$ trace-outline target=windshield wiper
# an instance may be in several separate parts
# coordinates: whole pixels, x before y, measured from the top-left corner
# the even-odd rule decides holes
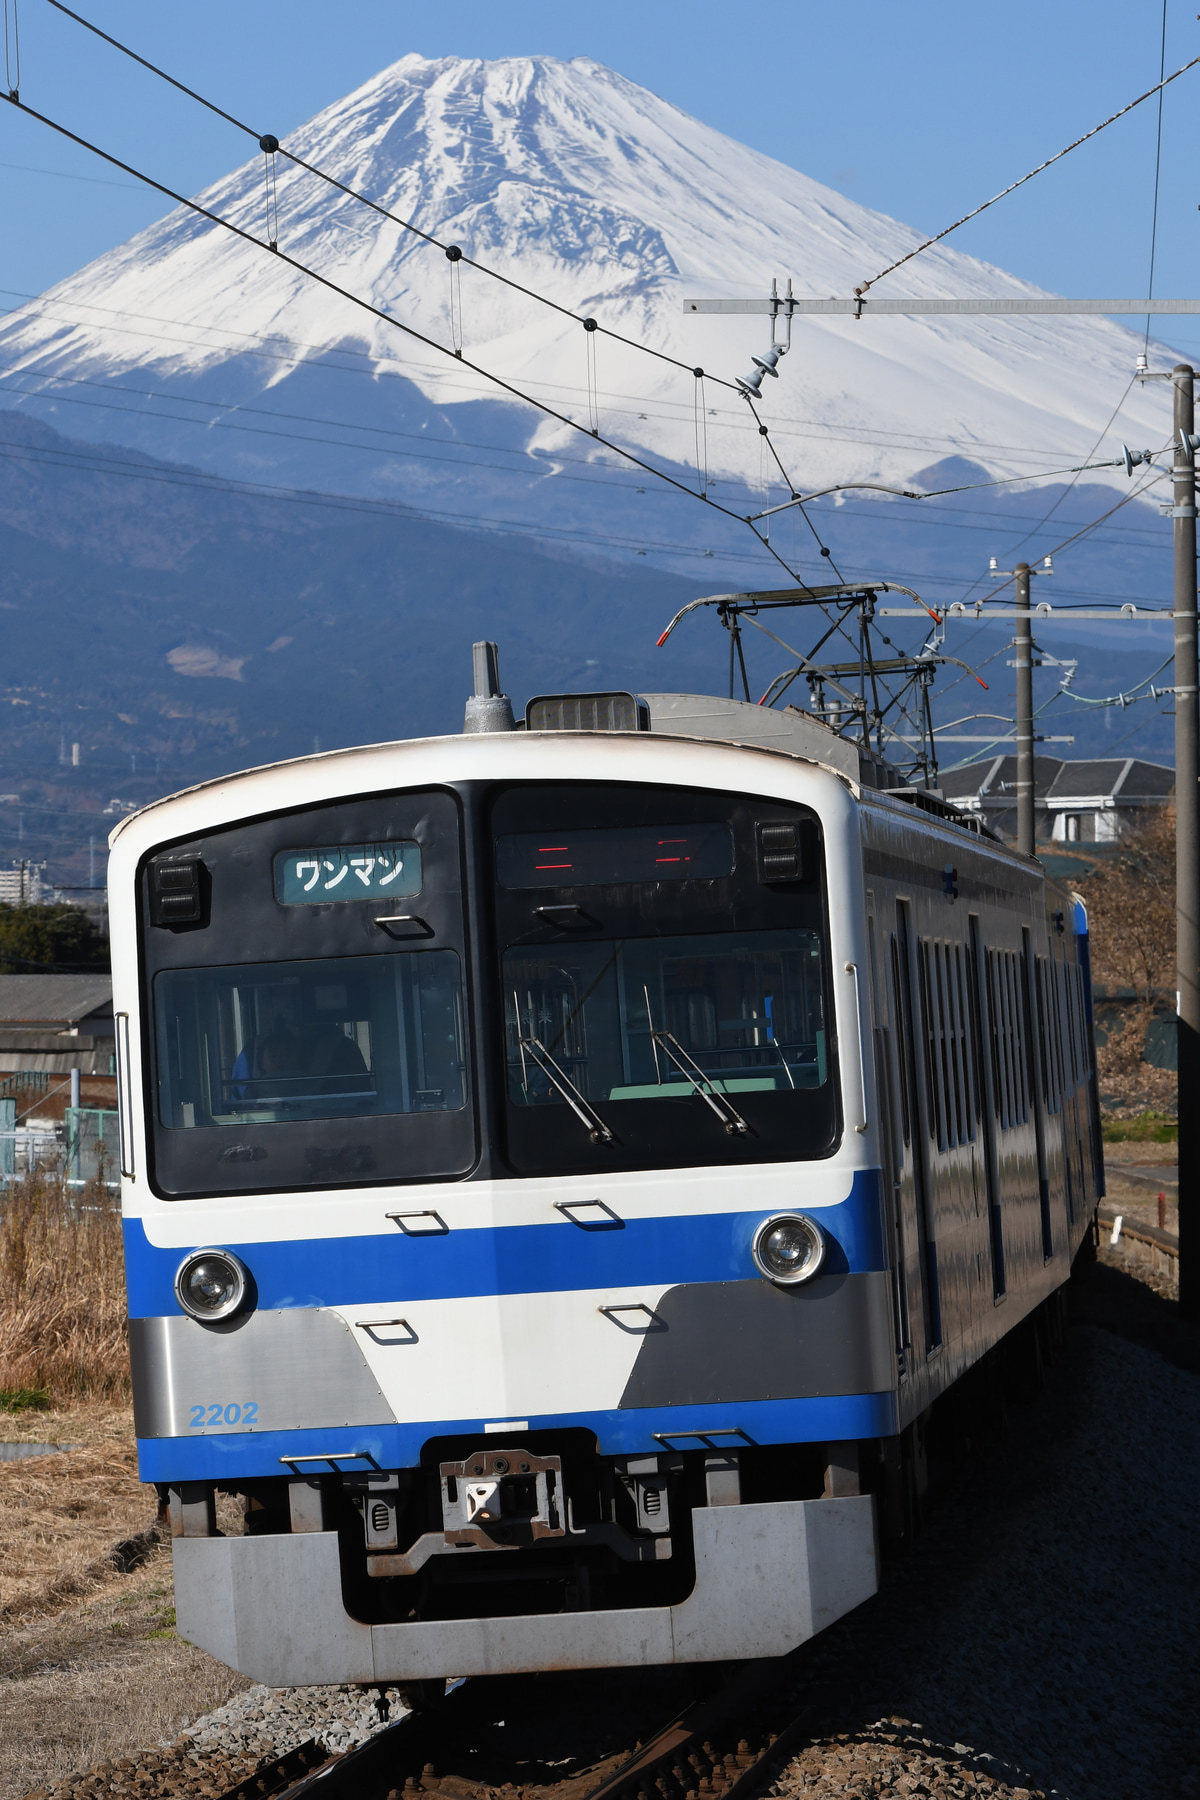
[[[612,1143],[615,1135],[556,1061],[541,1040],[534,1035],[522,1036],[520,1029],[520,1014],[517,1010],[518,1047],[521,1052],[523,1083],[528,1091],[524,1065],[526,1052],[537,1067],[585,1126],[594,1143]]]
[[[747,1122],[723,1093],[719,1092],[706,1074],[682,1047],[671,1031],[654,1027],[647,990],[644,986],[645,1002],[657,1072],[657,1048],[661,1044],[665,1054],[719,1119],[729,1134],[745,1134],[748,1130]]]

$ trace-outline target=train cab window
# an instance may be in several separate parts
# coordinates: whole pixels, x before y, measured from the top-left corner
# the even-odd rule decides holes
[[[385,956],[163,972],[156,978],[159,1119],[165,1127],[186,1130],[210,1124],[297,1122],[323,1118],[458,1110],[465,1104],[461,973],[454,951],[434,951]]]
[[[823,871],[817,820],[805,809],[734,796],[631,787],[567,787],[510,789],[493,808],[509,1157],[522,1173],[794,1159],[828,1154],[836,1142],[839,1116],[829,1004]],[[790,861],[782,876],[759,854],[764,828],[789,830]]]
[[[461,1178],[478,1157],[470,1063],[460,809],[456,796],[436,790],[371,795],[283,815],[242,820],[149,858],[143,873],[142,949],[148,986],[147,1061],[150,1072],[151,1180],[165,1198]],[[155,871],[187,858],[204,871],[201,916],[176,922],[155,905]]]

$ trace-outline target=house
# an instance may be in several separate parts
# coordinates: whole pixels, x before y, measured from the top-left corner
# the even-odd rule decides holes
[[[76,1068],[85,1074],[110,1075],[115,1071],[115,1036],[111,977],[106,973],[0,975],[0,1072],[23,1070],[65,1074]]]
[[[1073,761],[1035,755],[1035,827],[1037,842],[1106,843],[1117,839],[1123,822],[1131,821],[1146,809],[1164,806],[1174,798],[1174,769],[1133,757]],[[980,817],[997,835],[1011,839],[1016,837],[1016,756],[997,756],[941,774],[938,781],[946,801],[961,811]]]

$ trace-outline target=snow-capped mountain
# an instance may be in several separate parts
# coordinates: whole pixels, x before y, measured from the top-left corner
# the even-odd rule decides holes
[[[589,395],[588,338],[577,322],[460,263],[280,157],[276,158],[279,249],[444,347],[435,351],[331,292],[264,249],[180,208],[10,316],[0,328],[0,405],[27,406],[71,436],[124,443],[229,475],[393,497],[440,516],[619,522],[618,533],[710,531],[711,515],[677,500],[644,525],[653,479],[626,469],[585,433],[595,417],[602,434],[695,480],[698,455],[719,498],[783,496],[744,401],[708,380],[701,396],[691,366],[728,378],[745,373],[770,336],[766,319],[686,316],[685,298],[760,294],[789,277],[800,294],[846,295],[924,235],[728,138],[590,59],[429,60],[411,54],[322,112],[286,140],[287,147],[393,212],[557,303],[685,362],[683,371],[596,334],[594,399]],[[1083,458],[1127,385],[1139,343],[1131,332],[1100,318],[799,318],[779,379],[764,382],[764,414],[792,481],[809,489],[838,481],[900,481],[956,453],[1000,475],[1034,475]],[[936,247],[879,288],[880,294],[1035,294],[1035,287],[949,247]],[[197,198],[259,242],[267,236],[263,155],[258,154]],[[1132,390],[1108,441],[1158,446],[1170,431],[1158,391]],[[469,361],[542,398],[586,430],[545,419],[453,358],[456,328]],[[460,325],[451,316],[452,280],[459,282]]]

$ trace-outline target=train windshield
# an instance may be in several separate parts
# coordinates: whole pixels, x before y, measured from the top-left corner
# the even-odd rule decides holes
[[[187,1129],[199,1125],[301,1121],[337,1116],[395,1114],[457,1110],[465,1104],[461,982],[458,956],[450,950],[425,953],[175,971],[160,974],[155,984],[159,1047],[159,1113],[163,1126]]]
[[[536,1106],[562,1099],[554,1084],[554,1066],[595,1102],[790,1091],[822,1087],[828,1077],[820,941],[812,930],[600,943],[534,958],[518,950],[505,955],[509,1094],[515,1105]]]
[[[510,790],[494,809],[495,841],[509,1158],[522,1174],[796,1159],[829,1154],[839,1129],[835,1051],[830,1032],[823,870],[818,824],[811,813],[779,804],[671,790],[566,787]]]
[[[151,1180],[164,1197],[291,1191],[460,1178],[477,1160],[461,885],[462,839],[458,799],[436,789],[370,795],[270,817],[250,817],[152,855],[140,871],[143,941],[150,1003],[149,1063],[153,1073]]]

